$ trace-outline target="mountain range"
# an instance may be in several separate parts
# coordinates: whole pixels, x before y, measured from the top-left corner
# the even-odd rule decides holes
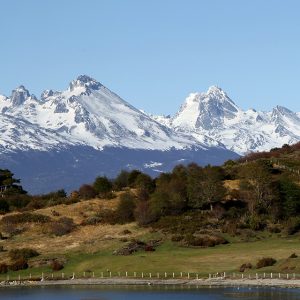
[[[275,107],[271,112],[260,112],[253,109],[244,111],[233,102],[224,91],[215,86],[210,87],[206,93],[193,93],[188,96],[178,112],[173,116],[152,116],[132,106],[93,78],[83,75],[71,82],[65,91],[45,90],[39,99],[33,95],[23,86],[16,88],[9,97],[0,95],[0,168],[8,168],[15,172],[30,193],[39,193],[61,188],[70,191],[102,174],[113,177],[122,169],[138,168],[153,175],[169,170],[179,163],[220,164],[228,159],[235,158],[250,151],[260,151],[300,141],[300,115],[280,106]]]

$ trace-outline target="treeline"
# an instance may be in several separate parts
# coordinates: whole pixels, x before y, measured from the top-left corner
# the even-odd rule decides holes
[[[163,173],[155,179],[136,170],[129,172],[124,170],[111,182],[109,189],[107,183],[108,179],[104,177],[98,177],[93,185],[88,187],[98,193],[102,182],[102,193],[105,186],[105,193],[111,195],[116,190],[129,190],[121,197],[119,206],[115,212],[104,212],[91,220],[91,224],[99,222],[123,223],[135,220],[141,225],[151,224],[167,216],[180,216],[187,213],[209,212],[220,220],[232,220],[237,224],[240,219],[244,227],[248,227],[254,230],[263,230],[268,223],[275,224],[288,222],[290,234],[300,229],[300,187],[291,176],[273,167],[269,160],[261,159],[244,164],[232,161],[226,162],[222,167],[210,166],[203,167],[193,164],[186,166],[180,165],[176,167],[169,173]],[[81,190],[86,188],[86,184],[79,189],[78,196],[83,197]],[[230,183],[236,183],[234,187],[230,187]]]
[[[186,166],[180,165],[176,167],[170,173],[162,173],[154,179],[138,170],[126,171],[121,171],[115,179],[111,180],[104,176],[97,177],[93,183],[83,185],[76,191],[67,196],[64,190],[37,196],[30,196],[22,189],[19,180],[14,179],[13,174],[7,170],[0,170],[0,211],[4,213],[17,210],[31,210],[63,203],[68,204],[95,198],[113,199],[118,191],[124,191],[120,197],[119,205],[115,211],[103,211],[87,220],[85,224],[96,224],[100,222],[121,223],[136,221],[141,225],[153,224],[166,218],[180,216],[189,214],[194,216],[207,212],[214,216],[225,226],[231,223],[242,228],[250,228],[254,230],[261,230],[270,225],[284,224],[290,233],[296,232],[300,227],[300,191],[298,175],[278,167],[269,156],[273,153],[293,154],[291,161],[297,163],[295,156],[300,147],[300,143],[292,146],[284,146],[279,149],[274,149],[267,154],[251,154],[240,160],[235,161],[229,160],[222,166],[207,166],[203,167],[193,164]]]

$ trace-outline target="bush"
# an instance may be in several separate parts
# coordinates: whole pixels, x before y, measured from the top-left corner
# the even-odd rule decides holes
[[[0,266],[0,274],[4,274],[8,272],[8,268],[7,264],[3,263],[1,263]]]
[[[134,211],[136,206],[135,204],[135,200],[134,195],[128,192],[126,192],[120,196],[120,201],[117,208],[115,213],[116,213],[117,222],[121,224],[129,223],[130,222],[134,221]]]
[[[227,244],[228,242],[227,240],[222,237],[218,236],[195,236],[191,234],[188,234],[185,238],[184,240],[187,245],[189,246],[208,247],[213,247],[217,245],[223,244]]]
[[[100,176],[96,178],[94,184],[93,182],[93,187],[95,190],[99,195],[99,196],[104,197],[110,192],[111,192],[112,188],[112,184],[108,179],[108,178],[104,176],[105,177],[103,177]]]
[[[52,271],[58,271],[63,269],[64,267],[64,265],[60,262],[56,260],[55,260],[51,263],[51,267]]]
[[[268,257],[267,258],[263,258],[258,261],[256,265],[256,267],[257,269],[265,267],[272,266],[276,263],[276,260],[272,258]]]
[[[75,227],[75,225],[72,218],[63,217],[61,218],[55,222],[50,223],[49,228],[50,233],[55,235],[58,236],[62,236],[69,233],[73,231]]]
[[[288,257],[291,258],[297,258],[298,256],[294,253],[293,253]]]
[[[96,197],[97,193],[94,188],[90,185],[85,184],[81,186],[78,192],[80,198],[87,200],[92,199]]]
[[[239,269],[240,272],[243,272],[247,269],[252,269],[252,267],[253,267],[251,263],[244,263],[246,264],[242,264]]]
[[[23,270],[28,268],[28,265],[27,260],[26,260],[22,258],[18,260],[13,263],[14,264],[9,265],[9,269],[13,271]]]
[[[13,260],[17,260],[22,259],[26,260],[30,258],[38,256],[39,254],[36,250],[28,248],[22,248],[20,249],[13,249],[9,251],[9,257]]]
[[[295,217],[291,218],[287,221],[286,226],[286,230],[287,234],[292,235],[296,233],[300,230],[300,217]]]
[[[21,213],[5,216],[2,218],[1,223],[9,223],[13,224],[28,223],[46,223],[50,221],[52,219],[48,216],[47,216],[40,214],[36,214],[25,212],[26,213]]]

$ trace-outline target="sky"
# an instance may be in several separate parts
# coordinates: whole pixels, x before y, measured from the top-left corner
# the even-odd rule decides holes
[[[67,0],[0,0],[0,94],[10,95],[12,89],[22,84],[32,93],[39,96],[44,89],[65,90],[68,86],[69,82],[81,74],[86,74],[96,79],[136,107],[155,114],[175,114],[189,93],[206,91],[210,85],[218,85],[243,109],[254,108],[261,110],[270,110],[278,104],[300,112],[300,96],[298,89],[300,82],[300,0],[253,0],[249,1],[235,0]]]

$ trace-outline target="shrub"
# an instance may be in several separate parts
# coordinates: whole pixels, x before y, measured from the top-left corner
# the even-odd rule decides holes
[[[96,178],[93,184],[93,187],[98,194],[102,197],[105,197],[110,191],[111,193],[112,188],[112,184],[110,180],[108,180],[108,178],[104,176],[102,177],[100,176]]]
[[[81,186],[78,192],[80,198],[84,199],[86,200],[91,199],[96,197],[97,193],[94,188],[90,185],[85,184]]]
[[[286,226],[286,230],[287,234],[292,235],[296,233],[300,230],[300,217],[295,217],[291,218],[287,221]]]
[[[63,217],[61,218],[55,222],[50,223],[49,228],[50,233],[55,235],[58,236],[62,236],[69,233],[73,231],[75,227],[75,225],[72,218]]]
[[[297,258],[298,256],[294,253],[293,253],[288,257],[291,258]]]
[[[27,260],[26,260],[22,258],[18,260],[13,263],[14,264],[9,265],[9,269],[13,271],[23,270],[28,268],[28,265]]]
[[[1,263],[0,266],[0,274],[4,274],[8,272],[8,268],[7,264],[3,263]]]
[[[58,271],[63,269],[64,267],[64,265],[60,262],[56,260],[55,260],[51,263],[51,267],[52,271]]]
[[[256,265],[256,267],[257,269],[265,267],[272,266],[276,263],[276,260],[272,258],[268,257],[267,258],[263,258],[258,261]]]
[[[26,213],[21,213],[10,215],[4,216],[1,221],[1,223],[9,223],[13,224],[28,223],[46,223],[50,221],[52,219],[48,216],[47,216],[40,214],[36,214],[25,212]]]
[[[243,272],[247,269],[252,269],[252,267],[253,267],[251,263],[244,263],[246,264],[242,264],[239,269],[240,272]]]
[[[123,224],[134,221],[134,211],[136,206],[135,203],[134,195],[130,193],[126,192],[120,196],[120,201],[117,208],[115,213],[116,213],[117,222]]]
[[[208,247],[213,247],[220,244],[226,244],[229,242],[222,237],[216,236],[195,236],[191,234],[187,234],[184,240],[187,245],[189,246]]]
[[[22,259],[26,260],[30,258],[38,256],[39,254],[36,250],[28,248],[22,248],[20,249],[13,249],[9,251],[9,257],[13,260],[17,260]]]

